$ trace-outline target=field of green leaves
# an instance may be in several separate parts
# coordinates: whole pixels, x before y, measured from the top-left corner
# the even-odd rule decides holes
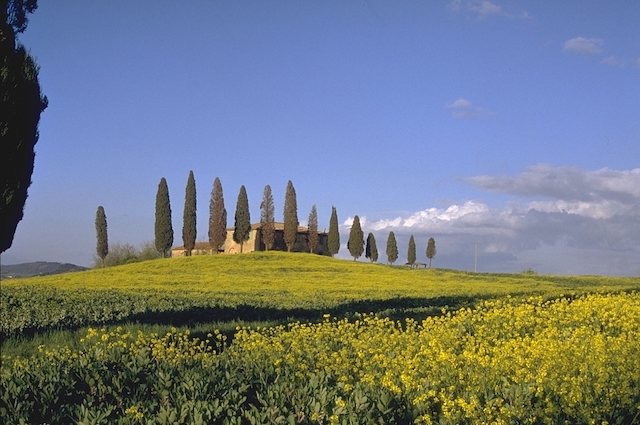
[[[30,356],[2,355],[0,415],[1,423],[240,424],[287,423],[296,424],[428,423],[451,424],[548,424],[640,424],[640,278],[625,278],[544,276],[528,274],[479,274],[442,270],[420,270],[340,260],[305,254],[257,253],[233,256],[207,256],[153,261],[78,273],[2,282],[0,294],[3,345],[37,337],[41,332],[82,328],[82,338],[73,346],[43,344]],[[280,326],[238,328],[230,334],[214,329],[201,333],[207,323],[237,322],[282,323]],[[176,325],[161,333],[131,330],[131,323]],[[186,329],[198,326],[198,339]]]

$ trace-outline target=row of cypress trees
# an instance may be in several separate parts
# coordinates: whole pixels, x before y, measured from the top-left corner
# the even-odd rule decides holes
[[[171,207],[167,182],[163,176],[160,181],[156,195],[154,232],[155,238],[155,247],[162,257],[167,257],[174,242],[174,233],[171,218]],[[214,181],[209,208],[209,226],[208,233],[209,243],[213,252],[217,253],[220,246],[224,244],[227,234],[227,217],[221,181],[217,176]],[[194,249],[197,235],[197,215],[196,186],[193,171],[190,171],[185,192],[182,235],[186,255],[189,256]],[[288,251],[292,250],[297,238],[299,223],[297,213],[297,201],[295,189],[291,181],[288,181],[284,206],[284,240]],[[242,184],[238,196],[234,221],[233,240],[240,245],[242,253],[243,243],[250,238],[251,224],[246,188]],[[275,241],[275,210],[271,187],[267,184],[264,189],[260,219],[263,240],[267,250],[272,249]],[[99,206],[96,215],[97,253],[103,262],[108,253],[108,241],[106,215],[103,207]],[[328,249],[331,256],[339,252],[340,240],[336,207],[332,207],[328,238]],[[308,221],[308,245],[312,253],[319,243],[317,208],[313,204]]]
[[[162,257],[168,257],[174,241],[168,185],[164,176],[160,181],[156,196],[155,213],[155,247]],[[215,254],[226,239],[227,217],[221,181],[217,176],[214,181],[210,202],[209,227],[208,233],[211,249]],[[195,246],[197,221],[196,185],[193,171],[190,170],[185,191],[182,236],[186,255],[190,256]],[[359,217],[355,215],[346,246],[355,260],[364,254],[371,262],[377,262],[379,257],[374,233],[369,233],[365,243]],[[297,213],[297,198],[294,186],[289,179],[287,185],[284,206],[284,240],[288,251],[292,250],[297,238],[299,223]],[[242,185],[239,192],[234,220],[233,240],[240,245],[242,253],[243,243],[249,239],[251,227],[248,198],[245,186]],[[266,184],[263,194],[260,219],[263,241],[267,250],[272,249],[275,239],[275,210],[271,186]],[[96,215],[97,253],[103,262],[108,254],[108,243],[106,215],[103,207],[99,206]],[[339,228],[336,208],[332,206],[328,237],[328,250],[332,256],[338,253],[340,248]],[[316,205],[312,205],[308,220],[308,245],[311,253],[318,246],[318,222]],[[395,235],[392,230],[388,235],[386,250],[388,262],[392,264],[398,259],[398,250]],[[407,261],[412,265],[416,262],[416,247],[413,235],[410,236]],[[436,253],[434,238],[429,238],[427,245],[426,255],[429,260],[429,268]]]
[[[375,236],[370,232],[367,237],[365,246],[364,234],[361,228],[359,216],[355,215],[347,243],[347,247],[355,262],[364,252],[366,257],[372,262],[377,262],[379,256]],[[390,231],[387,239],[386,252],[389,264],[393,264],[398,258],[398,250],[397,243],[394,232]],[[416,263],[416,246],[414,236],[411,234],[409,242],[407,259],[408,264],[413,265]],[[431,267],[431,262],[436,254],[435,240],[432,236],[428,241],[426,251],[426,255],[429,260],[429,267]]]

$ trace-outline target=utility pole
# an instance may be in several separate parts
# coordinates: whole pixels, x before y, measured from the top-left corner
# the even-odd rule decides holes
[[[478,245],[476,241],[475,246],[475,251],[474,268],[474,273],[477,273],[477,263]]]

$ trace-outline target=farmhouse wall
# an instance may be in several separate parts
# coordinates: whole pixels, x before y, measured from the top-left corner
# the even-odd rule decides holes
[[[233,240],[234,227],[228,227],[224,247],[218,251],[226,254],[247,253],[255,251],[265,251],[266,249],[262,239],[261,223],[252,224],[249,239],[242,244],[242,252],[239,244]],[[309,252],[308,237],[308,228],[300,226],[298,228],[297,238],[292,251],[297,252]],[[287,247],[284,241],[284,223],[275,223],[275,241],[272,250],[283,251],[287,251]],[[318,245],[313,253],[324,255],[329,255],[328,246],[328,234],[325,232],[318,232]],[[213,253],[208,242],[197,242],[191,255],[209,255]],[[172,249],[172,257],[186,256],[185,248],[181,246]]]

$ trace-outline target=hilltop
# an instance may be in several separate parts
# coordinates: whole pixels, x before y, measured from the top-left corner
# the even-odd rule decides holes
[[[371,312],[406,317],[410,312],[420,315],[436,314],[444,307],[455,309],[474,305],[489,298],[542,296],[548,299],[574,294],[639,290],[640,279],[591,276],[568,276],[476,273],[437,269],[411,269],[407,267],[343,260],[311,254],[278,252],[256,252],[242,255],[210,255],[152,260],[120,266],[26,279],[11,279],[3,282],[0,300],[3,308],[0,314],[2,333],[11,334],[28,330],[32,331],[134,321],[149,323],[203,323],[212,321],[317,320],[325,314],[340,316]]]

